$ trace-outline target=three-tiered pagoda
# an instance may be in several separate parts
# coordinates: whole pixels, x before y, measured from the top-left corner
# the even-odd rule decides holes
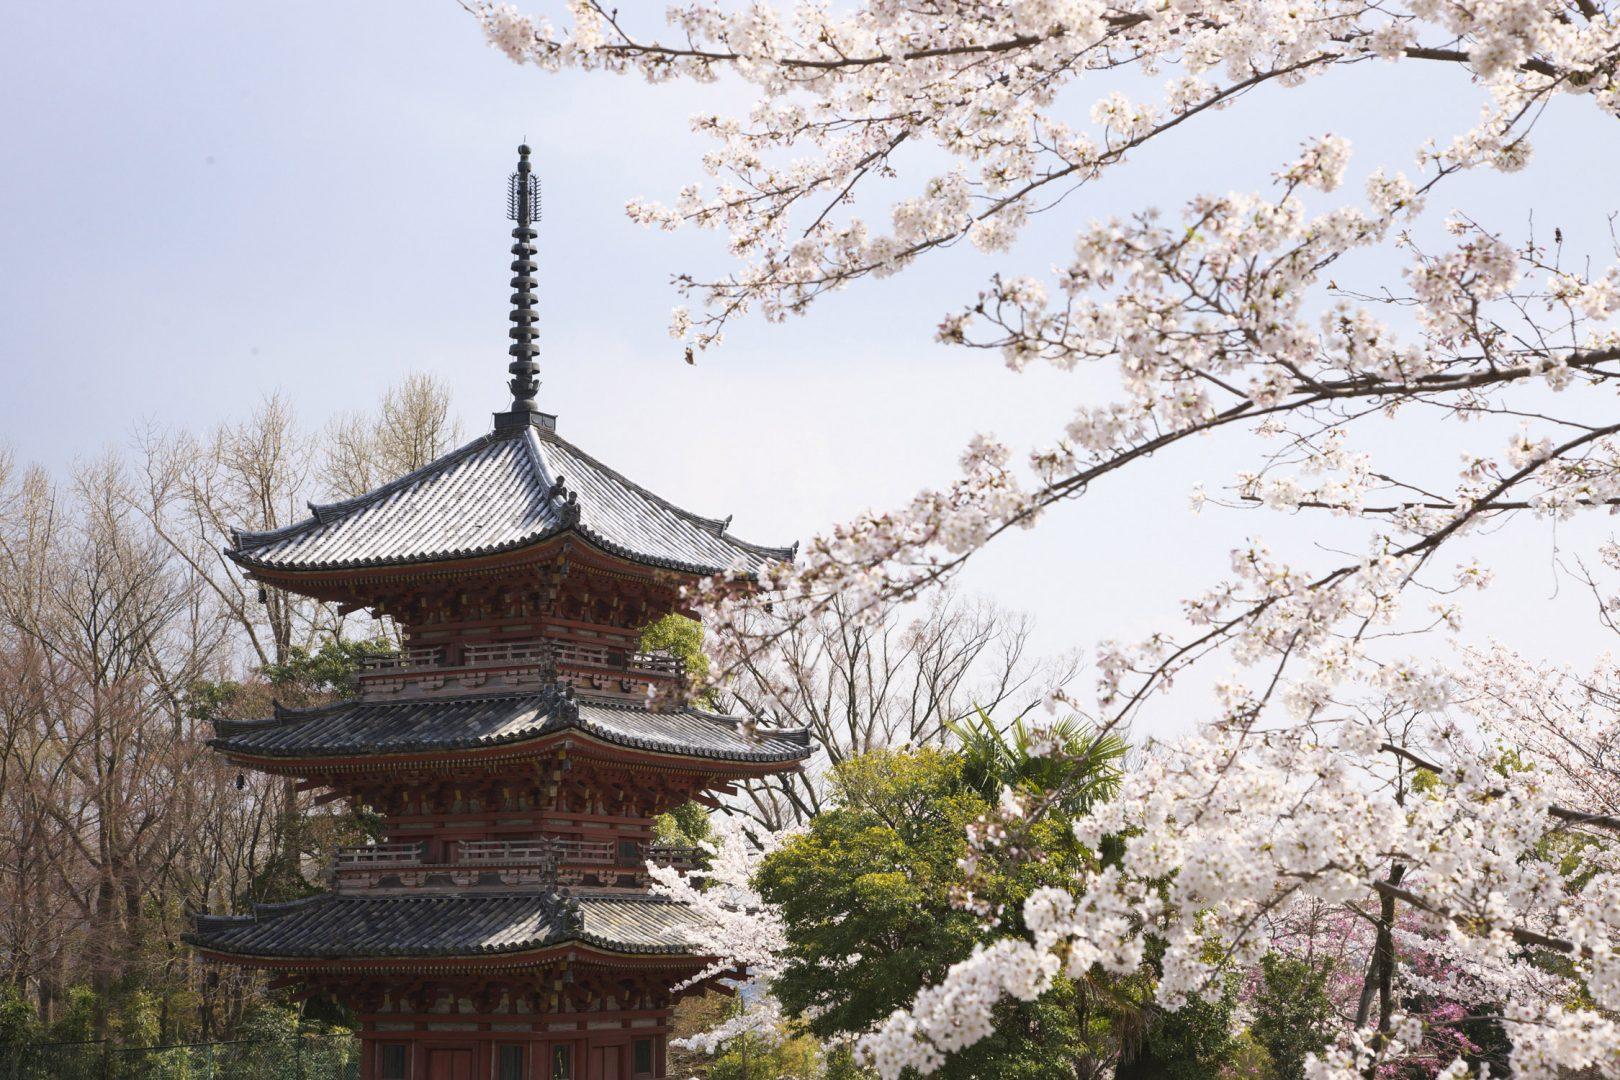
[[[805,731],[763,728],[693,706],[679,660],[639,651],[640,629],[681,606],[681,586],[723,571],[754,574],[793,551],[748,544],[729,534],[728,521],[698,517],[658,497],[564,440],[537,401],[533,178],[524,146],[508,203],[513,218],[510,410],[496,414],[492,431],[428,465],[351,501],[311,506],[311,518],[274,532],[237,533],[228,554],[257,582],[392,619],[403,633],[404,650],[365,668],[358,698],[311,709],[279,708],[265,721],[220,723],[214,747],[239,766],[294,778],[319,801],[346,798],[383,816],[381,843],[337,852],[330,891],[293,903],[258,906],[250,916],[201,917],[189,940],[208,958],[274,971],[279,984],[333,997],[353,1011],[361,1030],[365,1080],[640,1080],[665,1077],[665,1041],[677,987],[710,964],[688,944],[693,917],[685,907],[649,894],[647,865],[690,857],[655,844],[652,817],[693,799],[711,804],[736,781],[796,768],[811,752]]]

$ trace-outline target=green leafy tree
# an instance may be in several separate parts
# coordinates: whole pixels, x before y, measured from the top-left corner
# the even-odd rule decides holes
[[[1253,1005],[1254,1017],[1250,1033],[1269,1055],[1271,1065],[1268,1075],[1279,1080],[1297,1080],[1303,1076],[1306,1055],[1319,1051],[1333,1040],[1335,1018],[1334,1007],[1328,991],[1331,966],[1277,954],[1268,954],[1261,960],[1261,979]]]
[[[693,682],[701,685],[710,672],[709,659],[703,648],[704,631],[700,622],[675,613],[669,613],[644,628],[638,646],[645,651],[663,651],[679,659]],[[656,842],[695,846],[711,838],[712,834],[707,808],[698,803],[688,803],[667,814],[656,816],[654,823]],[[702,707],[712,707],[712,697],[706,690],[697,694],[693,700]]]
[[[1111,733],[1096,733],[1075,717],[1063,719],[1039,732],[1043,752],[1036,752],[1036,736],[1019,716],[1006,730],[1000,729],[983,709],[976,709],[974,715],[948,726],[958,743],[964,782],[988,802],[997,802],[1003,789],[1009,787],[1035,794],[1054,796],[1057,812],[1071,815],[1082,813],[1096,802],[1107,799],[1117,791],[1127,747],[1123,740]]]
[[[1175,1012],[1162,1012],[1151,1006],[1152,985],[1150,980],[1131,980],[1133,989],[1142,999],[1140,1042],[1123,1047],[1115,1080],[1206,1080],[1219,1075],[1239,1058],[1243,1045],[1233,1027],[1235,996],[1230,990],[1217,1002],[1194,1000]]]
[[[40,1037],[40,1026],[36,1008],[15,985],[0,986],[0,1044],[16,1044],[37,1041]]]
[[[704,631],[702,625],[697,621],[675,613],[669,613],[644,628],[640,640],[640,648],[645,651],[665,651],[682,661],[690,677],[699,684],[706,680],[710,670],[709,659],[703,648]]]
[[[283,660],[266,666],[263,671],[278,697],[286,704],[301,705],[351,696],[358,692],[358,675],[366,659],[397,654],[397,646],[391,641],[381,638],[359,639],[352,640],[334,636],[323,642],[319,649],[313,651],[296,645],[289,648]]]
[[[967,854],[966,829],[992,811],[993,804],[975,784],[986,784],[991,771],[979,760],[969,783],[968,754],[926,749],[903,752],[879,751],[853,758],[834,769],[832,806],[763,863],[758,884],[765,899],[782,907],[788,929],[789,961],[773,987],[785,1007],[821,1038],[859,1033],[904,1004],[987,937],[981,919],[951,902],[962,877],[959,861]],[[1103,1055],[1102,1030],[1091,1007],[1092,989],[1064,981],[1034,1003],[1008,1002],[999,1007],[995,1035],[947,1061],[940,1077],[1041,1078],[1090,1074]],[[985,899],[1005,913],[1016,929],[1022,900],[1037,886],[1060,881],[1094,860],[1091,853],[1075,841],[1066,821],[1054,814],[1035,825],[1044,860],[1008,864],[990,880]]]
[[[61,1006],[55,1022],[51,1024],[47,1035],[48,1041],[61,1043],[84,1042],[97,1038],[98,1026],[99,1001],[95,991],[90,986],[78,985],[69,989]]]
[[[1077,871],[1096,868],[1099,856],[1074,840],[1072,817],[1119,788],[1126,745],[1116,737],[1100,736],[1073,720],[1037,734],[1020,722],[1001,729],[982,711],[954,727],[955,750],[877,751],[853,758],[834,768],[829,808],[763,862],[758,883],[763,898],[782,907],[789,942],[788,963],[773,988],[786,1009],[822,1039],[862,1032],[900,1006],[993,934],[981,918],[957,903],[969,829],[992,814],[1006,787],[1046,803],[1050,810],[1032,821],[1025,849],[1042,851],[1041,860],[999,856],[973,880],[975,898],[1000,916],[1002,929],[1022,930],[1022,902],[1040,885],[1071,883]],[[1075,980],[1062,978],[1035,1002],[1007,1001],[998,1006],[994,1036],[948,1059],[938,1075],[948,1078],[1095,1077],[1120,1061],[1120,1076],[1213,1077],[1239,1057],[1230,1000],[1165,1014],[1152,1005],[1151,965],[1143,972],[1123,980],[1094,973]]]
[[[654,838],[657,843],[695,847],[712,839],[713,829],[707,808],[695,802],[690,802],[677,807],[669,813],[658,815],[654,820]]]

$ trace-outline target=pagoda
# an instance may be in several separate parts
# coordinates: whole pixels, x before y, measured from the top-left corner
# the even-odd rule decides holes
[[[335,852],[328,891],[292,903],[256,906],[250,915],[200,917],[188,939],[205,958],[268,970],[278,985],[337,1000],[353,1012],[360,1031],[364,1080],[641,1080],[665,1077],[665,1043],[677,990],[714,965],[690,945],[694,917],[686,907],[650,893],[648,863],[687,864],[694,853],[655,842],[653,817],[692,800],[713,806],[742,780],[795,769],[812,753],[806,731],[765,727],[696,706],[679,659],[639,650],[640,630],[667,613],[683,611],[682,588],[715,573],[753,575],[794,552],[742,542],[723,521],[694,515],[660,498],[559,436],[556,418],[537,406],[534,221],[537,189],[524,146],[508,194],[512,229],[511,405],[483,436],[354,500],[311,506],[310,518],[273,532],[236,532],[227,553],[254,581],[394,621],[404,647],[364,667],[358,697],[315,708],[277,708],[267,720],[219,723],[213,747],[238,766],[294,779],[320,803],[344,798],[381,816],[380,841]]]

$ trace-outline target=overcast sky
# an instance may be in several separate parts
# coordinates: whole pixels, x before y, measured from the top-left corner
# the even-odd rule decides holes
[[[1098,383],[1047,372],[1008,374],[993,355],[933,345],[932,328],[997,270],[1045,272],[1084,220],[1154,204],[1173,209],[1194,191],[1258,187],[1304,136],[1335,130],[1352,138],[1356,178],[1380,161],[1406,168],[1421,139],[1466,128],[1479,105],[1463,71],[1368,65],[1297,91],[1276,91],[1183,132],[1037,222],[1015,252],[992,259],[959,249],[886,282],[865,283],[787,325],[739,324],[723,348],[688,367],[667,334],[671,273],[724,265],[717,236],[648,232],[626,222],[622,207],[631,196],[672,197],[706,146],[685,124],[696,109],[746,109],[742,88],[649,87],[634,78],[550,76],[508,63],[453,0],[117,4],[17,5],[0,40],[0,127],[7,152],[0,185],[0,438],[20,457],[61,471],[151,423],[200,429],[248,411],[262,394],[281,389],[313,426],[337,411],[371,407],[384,386],[414,369],[449,382],[468,438],[505,404],[507,235],[502,192],[519,140],[533,144],[546,198],[540,246],[543,407],[560,415],[561,433],[648,486],[704,515],[734,514],[737,535],[770,544],[804,538],[864,508],[898,505],[922,484],[945,481],[970,434],[990,430],[1021,445],[1045,441]],[[972,566],[965,585],[1037,616],[1045,649],[1135,634],[1174,613],[1176,600],[1223,570],[1229,549],[1246,535],[1298,532],[1297,526],[1246,515],[1190,514],[1186,496],[1197,481],[1216,489],[1247,459],[1213,443],[1206,454],[1171,456],[1056,513],[1035,532],[1006,541]],[[1555,226],[1601,253],[1620,169],[1620,139],[1582,102],[1563,101],[1551,111],[1525,174],[1459,182],[1442,197],[1514,235]],[[1575,656],[1600,648],[1586,602],[1551,573],[1558,534],[1527,520],[1487,542],[1522,573],[1474,626],[1540,650]],[[1099,83],[1070,97],[1077,117],[1108,88]]]

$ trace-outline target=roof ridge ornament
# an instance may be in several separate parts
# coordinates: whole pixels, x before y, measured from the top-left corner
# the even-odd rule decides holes
[[[511,304],[508,354],[513,358],[507,368],[512,377],[507,383],[513,398],[509,411],[496,416],[496,430],[522,429],[535,422],[548,429],[555,429],[555,418],[541,411],[536,400],[539,388],[536,302],[536,225],[541,215],[540,181],[532,174],[529,145],[520,145],[517,171],[509,176],[507,196],[507,217],[516,223],[511,232]]]

